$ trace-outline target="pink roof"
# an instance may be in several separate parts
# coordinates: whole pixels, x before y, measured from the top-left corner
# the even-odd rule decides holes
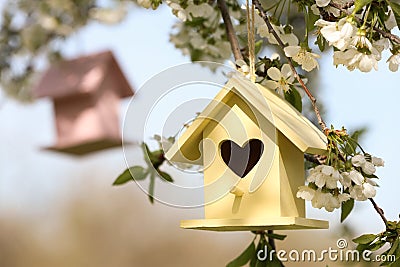
[[[113,79],[114,86],[110,89],[115,90],[117,95],[121,98],[127,97],[133,95],[133,91],[129,83],[123,73],[111,51],[102,52],[70,60],[62,61],[53,65],[44,73],[39,82],[33,89],[33,93],[35,97],[39,97],[62,98],[80,94],[95,94],[105,79]]]

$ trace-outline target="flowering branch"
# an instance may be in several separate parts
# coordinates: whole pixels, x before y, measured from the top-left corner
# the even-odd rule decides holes
[[[316,104],[316,99],[311,93],[304,83],[294,67],[292,59],[290,57],[286,56],[290,67],[295,77],[301,85],[304,90],[311,101],[313,107],[319,123],[321,127],[325,134],[329,134],[329,129],[327,128],[325,123]],[[260,13],[261,18],[264,20],[267,26],[270,33],[274,36],[282,50],[286,47],[280,37],[276,32],[272,26],[267,15],[260,4],[259,0],[253,0],[253,4],[254,4],[256,8]],[[374,208],[380,216],[386,227],[388,222],[384,214],[383,209],[380,208],[376,203],[373,198],[368,198],[372,204]],[[398,37],[392,34],[386,32],[374,27],[374,29],[386,37],[397,42],[400,41]],[[332,2],[331,1],[331,5],[341,10],[344,8]],[[316,164],[321,165],[320,161],[312,157],[312,161]]]
[[[388,221],[384,214],[384,213],[383,209],[379,207],[373,198],[368,198],[369,200],[372,204],[374,208],[381,218],[387,228],[388,225]],[[325,165],[327,160],[326,157],[320,158],[315,157],[311,155],[305,154],[305,159],[317,165]],[[344,158],[343,155],[339,158]],[[345,158],[344,161],[346,161]]]
[[[369,198],[369,199],[372,204],[374,208],[377,212],[381,218],[387,228],[388,225],[388,222],[384,214],[384,213],[383,209],[379,207],[373,198]]]
[[[243,55],[242,57],[241,51],[233,26],[229,13],[225,0],[217,0],[217,5],[221,12],[225,27],[228,39],[231,46],[232,51],[236,60],[243,60]]]
[[[396,35],[393,34],[389,32],[387,32],[375,26],[374,25],[373,29],[384,37],[398,44],[400,44],[400,38]],[[351,7],[354,2],[350,2],[343,6],[337,3],[331,1],[329,4],[330,6],[334,7],[343,12],[347,15],[351,15],[351,11],[350,13],[346,8]],[[357,20],[357,22],[361,23],[362,22],[360,18],[355,17],[353,18]]]
[[[302,87],[309,98],[313,107],[315,113],[322,130],[326,133],[328,129],[325,122],[323,120],[318,107],[316,104],[317,101],[305,84],[302,79],[299,75],[294,66],[292,59],[285,54],[286,57],[293,74]],[[261,18],[264,20],[267,26],[270,33],[274,36],[282,50],[285,48],[285,45],[278,34],[276,32],[272,26],[272,25],[267,15],[261,5],[259,1],[260,0],[253,0],[253,5],[254,3],[255,7],[260,13]]]

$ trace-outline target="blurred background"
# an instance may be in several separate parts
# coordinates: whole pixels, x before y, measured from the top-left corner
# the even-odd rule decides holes
[[[56,267],[165,266],[224,266],[243,251],[254,237],[249,233],[219,233],[179,229],[179,220],[202,216],[202,209],[180,209],[167,206],[160,203],[150,204],[147,197],[134,182],[121,187],[111,187],[116,177],[127,167],[121,147],[78,158],[40,149],[45,146],[53,144],[56,138],[52,103],[48,98],[25,104],[8,97],[2,92],[0,103],[0,267]],[[325,120],[338,128],[345,126],[350,129],[367,128],[367,132],[361,141],[366,151],[385,159],[385,167],[378,170],[380,187],[376,199],[388,218],[397,219],[399,211],[398,176],[397,171],[399,98],[400,74],[389,72],[386,64],[382,61],[377,72],[365,74],[333,67],[332,56],[328,53],[320,63],[320,70],[313,87],[323,101],[326,112]],[[169,34],[176,19],[169,8],[162,6],[156,11],[130,6],[127,15],[120,24],[110,25],[92,22],[72,34],[61,46],[64,57],[71,58],[108,49],[112,50],[131,85],[137,90],[152,76],[169,67],[191,61],[169,43]],[[351,246],[351,238],[363,233],[383,231],[383,226],[370,203],[358,203],[344,226],[339,224],[340,212],[327,213],[308,207],[308,217],[329,220],[331,225],[329,230],[287,232],[288,238],[283,242],[276,242],[279,249],[321,249],[336,248],[337,238],[346,238]],[[139,165],[144,163],[140,148],[132,146],[126,152],[137,155]],[[127,98],[121,104],[121,123],[129,102]],[[341,263],[325,262],[331,266],[341,266]],[[301,263],[292,263],[287,266],[306,266]],[[0,0],[0,8],[6,2]]]

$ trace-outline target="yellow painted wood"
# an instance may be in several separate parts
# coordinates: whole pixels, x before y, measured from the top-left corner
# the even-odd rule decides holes
[[[323,154],[326,150],[326,137],[309,121],[286,102],[268,89],[246,80],[234,77],[230,79],[226,85],[193,123],[189,127],[166,154],[166,158],[173,161],[204,165],[204,179],[205,219],[199,220],[182,221],[182,228],[223,231],[282,229],[323,229],[328,228],[328,222],[305,218],[305,201],[296,197],[298,187],[305,184],[303,152]],[[245,176],[241,178],[230,169],[224,161],[221,155],[221,145],[224,141],[229,140],[242,147],[252,139],[261,140],[264,146],[264,150],[259,160],[252,170]],[[247,162],[247,158],[242,159]]]
[[[240,78],[233,76],[217,95],[170,149],[166,154],[166,159],[176,162],[198,164],[202,164],[202,156],[199,149],[203,131],[211,121],[217,121],[226,114],[228,108],[226,103],[236,94],[240,96],[242,101],[246,101],[253,111],[258,112],[266,120],[273,124],[292,142],[304,153],[317,154],[324,154],[326,151],[327,140],[324,134],[285,100],[281,98],[271,91],[258,84],[252,83],[244,78]],[[260,116],[257,120],[261,120]]]
[[[260,219],[256,218],[236,219],[210,219],[188,220],[181,221],[180,227],[187,229],[205,230],[216,231],[247,231],[270,230],[286,230],[309,229],[329,229],[329,222],[320,220],[302,218],[298,217],[275,217],[277,218]]]

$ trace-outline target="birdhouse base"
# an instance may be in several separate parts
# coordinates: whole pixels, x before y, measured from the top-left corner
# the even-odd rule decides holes
[[[57,145],[43,148],[44,150],[48,150],[63,153],[69,154],[77,156],[80,156],[94,152],[115,147],[121,147],[122,143],[122,140],[114,139],[99,139],[97,140],[90,141],[88,142],[84,142],[73,145]]]
[[[180,225],[182,228],[189,229],[205,230],[216,231],[249,231],[272,230],[281,230],[304,229],[329,229],[329,222],[327,221],[303,218],[299,217],[278,217],[276,218],[265,218],[243,219],[211,219],[189,220],[183,220]]]

